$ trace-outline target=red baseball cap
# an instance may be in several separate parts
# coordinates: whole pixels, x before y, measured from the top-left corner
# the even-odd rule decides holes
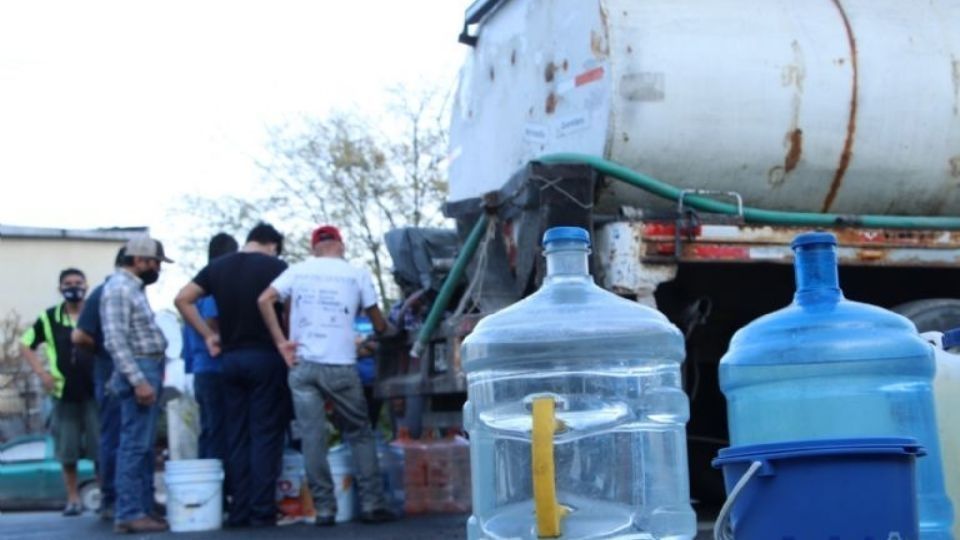
[[[312,234],[311,241],[311,246],[323,241],[335,240],[341,242],[343,241],[339,230],[335,227],[331,225],[322,225],[315,229]]]

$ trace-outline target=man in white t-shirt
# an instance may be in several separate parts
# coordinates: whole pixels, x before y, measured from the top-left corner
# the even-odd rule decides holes
[[[369,270],[352,265],[344,260],[344,244],[338,228],[327,225],[316,228],[311,237],[312,257],[285,270],[261,295],[258,301],[261,313],[279,351],[290,367],[289,380],[297,421],[301,430],[306,473],[317,511],[316,525],[333,526],[337,507],[327,456],[327,438],[325,400],[331,400],[341,424],[343,438],[349,442],[354,460],[361,505],[360,520],[369,523],[382,523],[396,518],[386,508],[374,437],[367,415],[367,407],[361,383],[355,367],[356,355],[354,320],[360,309],[370,318],[377,334],[385,333],[388,325],[378,306],[378,300]],[[289,339],[284,335],[274,307],[279,300],[289,306]]]

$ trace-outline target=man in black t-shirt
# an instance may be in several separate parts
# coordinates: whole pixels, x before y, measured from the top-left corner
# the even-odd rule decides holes
[[[257,298],[288,266],[278,258],[282,250],[283,236],[269,224],[260,223],[251,230],[242,251],[210,261],[176,296],[175,305],[186,321],[204,338],[211,356],[222,358],[227,433],[226,484],[232,499],[227,525],[233,527],[274,525],[276,518],[275,488],[280,471],[285,427],[289,417],[289,393],[286,388],[287,366],[278,352],[259,312]],[[196,310],[195,302],[205,295],[212,295],[218,308],[217,329],[211,328]]]

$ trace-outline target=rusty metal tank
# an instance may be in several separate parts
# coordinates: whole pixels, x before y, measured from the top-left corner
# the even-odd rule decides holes
[[[491,8],[475,28],[477,40],[463,67],[452,120],[450,157],[451,201],[465,200],[499,188],[527,161],[549,152],[572,151],[602,156],[678,186],[739,192],[750,206],[799,211],[946,216],[960,210],[960,0],[503,0],[476,3],[473,8]],[[634,188],[610,185],[601,197],[600,207],[663,205]]]

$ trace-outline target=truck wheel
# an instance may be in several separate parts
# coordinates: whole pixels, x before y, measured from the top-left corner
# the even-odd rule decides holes
[[[913,301],[895,306],[893,311],[906,317],[916,324],[920,332],[933,331],[944,332],[951,329],[960,327],[960,299],[937,298]]]
[[[100,508],[101,498],[101,491],[96,481],[89,481],[79,487],[79,494],[82,506],[88,511],[95,512]]]

